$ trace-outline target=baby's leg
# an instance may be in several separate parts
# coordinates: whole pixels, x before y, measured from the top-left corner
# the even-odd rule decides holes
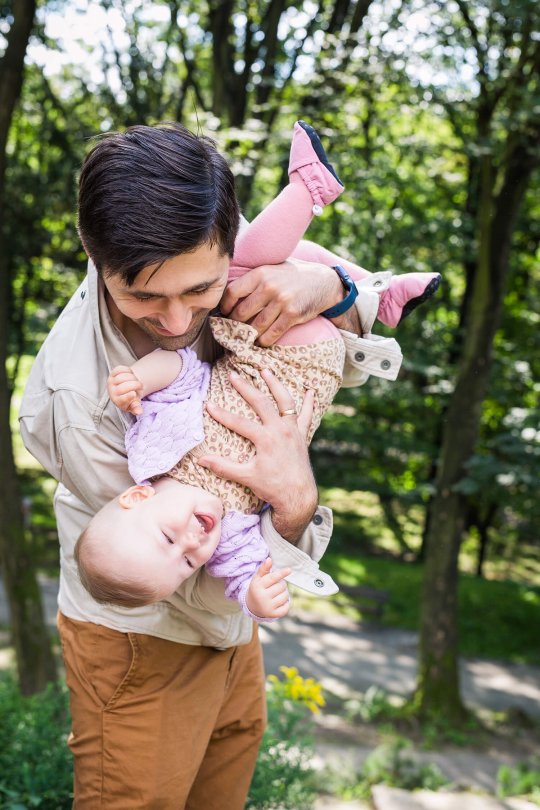
[[[313,216],[322,213],[322,206],[331,202],[342,192],[343,186],[328,160],[315,130],[303,122],[295,123],[289,166],[290,183],[278,196],[238,237],[229,273],[229,281],[238,278],[255,267],[265,264],[279,264],[291,256],[308,261],[316,261],[331,266],[339,264],[345,268],[353,280],[360,281],[371,274],[363,268],[312,242],[300,241]],[[395,327],[420,304],[432,296],[438,288],[441,280],[440,273],[410,273],[392,277],[380,294],[377,318],[386,325]]]
[[[330,266],[341,265],[348,273],[355,282],[372,275],[370,272],[348,260],[344,259],[333,252],[309,240],[303,240],[298,243],[291,256],[302,260],[316,262]]]
[[[333,339],[339,337],[339,333],[336,327],[326,318],[319,316],[310,321],[291,327],[282,337],[277,340],[276,345],[290,346],[297,345],[309,345]]]
[[[390,327],[395,327],[420,304],[432,296],[440,286],[441,276],[438,272],[418,272],[392,276],[385,289],[379,293],[380,297],[377,315],[378,320]],[[341,265],[349,274],[354,281],[359,281],[371,275],[369,271],[308,240],[301,240],[292,254],[294,258],[326,264],[330,266]]]
[[[319,262],[330,267],[339,264],[346,270],[355,282],[373,274],[358,265],[343,259],[335,253],[303,238],[296,247],[292,255],[296,259],[301,259],[307,262]],[[312,343],[317,343],[322,340],[327,340],[339,334],[335,326],[326,318],[318,317],[313,320],[292,327],[276,342],[282,346],[302,346]]]
[[[229,276],[230,280],[240,277],[253,268],[265,264],[278,264],[283,262],[293,253],[314,215],[322,214],[323,206],[333,201],[344,189],[328,160],[316,132],[304,122],[296,122],[294,130],[289,165],[289,184],[256,218],[237,238]]]
[[[253,221],[237,238],[229,272],[229,281],[240,277],[255,267],[266,264],[279,264],[285,261],[294,251],[301,237],[311,222],[313,202],[310,193],[302,183],[291,182]]]

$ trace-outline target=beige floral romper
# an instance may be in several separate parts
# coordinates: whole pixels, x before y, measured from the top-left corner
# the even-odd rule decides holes
[[[214,338],[224,348],[225,354],[213,363],[207,401],[220,405],[229,411],[257,420],[252,409],[231,385],[228,374],[234,370],[265,393],[270,393],[260,374],[262,368],[270,369],[287,388],[293,397],[297,411],[301,406],[307,388],[316,391],[314,412],[309,435],[310,440],[340,386],[345,354],[344,344],[336,330],[336,338],[307,345],[277,345],[267,348],[256,347],[257,331],[249,325],[220,317],[211,317],[210,324]],[[234,482],[219,478],[213,472],[198,465],[194,460],[206,454],[229,456],[240,462],[248,460],[254,453],[254,448],[250,441],[218,423],[205,411],[204,416],[205,440],[186,455],[168,474],[183,483],[201,487],[222,499],[225,511],[232,509],[246,513],[258,512],[263,504],[249,489]]]

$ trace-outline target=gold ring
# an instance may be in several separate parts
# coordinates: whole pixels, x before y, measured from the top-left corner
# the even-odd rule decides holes
[[[287,409],[283,411],[279,411],[279,414],[281,417],[291,415],[297,415],[297,412],[295,408],[290,408],[292,409]]]

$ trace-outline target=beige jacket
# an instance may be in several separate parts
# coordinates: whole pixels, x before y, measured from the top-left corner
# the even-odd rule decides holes
[[[110,369],[116,365],[133,363],[136,358],[127,342],[111,320],[95,269],[90,263],[88,275],[68,304],[41,348],[30,374],[20,409],[20,430],[27,448],[59,483],[55,496],[55,507],[61,550],[59,605],[61,612],[73,619],[95,622],[118,630],[145,633],[184,643],[223,647],[246,643],[251,638],[252,622],[239,609],[238,605],[225,599],[223,581],[212,578],[203,570],[185,582],[179,591],[167,601],[141,608],[131,609],[100,605],[91,598],[79,581],[73,556],[75,542],[95,512],[132,483],[127,468],[124,435],[131,417],[118,410],[109,400],[106,383]],[[319,594],[335,593],[337,589],[330,577],[319,570],[318,562],[325,550],[331,534],[332,522],[330,510],[320,507],[297,547],[285,541],[273,528],[269,513],[262,517],[262,533],[277,567],[292,567],[292,583]],[[204,330],[193,347],[201,359],[213,361],[216,349],[208,330]]]
[[[191,578],[168,600],[141,608],[131,609],[100,605],[94,601],[80,583],[73,557],[74,544],[94,513],[113,497],[132,484],[127,468],[124,435],[131,417],[121,412],[109,400],[106,383],[110,369],[119,364],[131,365],[136,358],[126,340],[112,322],[95,268],[89,263],[88,275],[63,311],[39,352],[30,374],[20,409],[20,429],[26,447],[58,482],[54,501],[61,551],[60,558],[61,568],[58,604],[62,614],[77,620],[93,622],[122,631],[144,633],[183,643],[223,648],[248,642],[251,636],[253,622],[240,611],[238,604],[225,600],[223,580],[211,578],[203,569]],[[330,577],[319,570],[318,562],[326,549],[332,531],[332,517],[329,508],[319,507],[310,526],[296,547],[285,541],[274,529],[268,512],[262,516],[261,529],[276,567],[291,567],[290,582],[315,594],[330,595],[338,590]],[[370,335],[359,338],[345,333],[346,348],[355,368],[348,370],[348,384],[361,384],[367,376],[366,365],[379,365],[380,348],[371,353]],[[201,359],[212,361],[217,350],[208,329],[202,332],[193,347]],[[373,299],[367,313],[367,320],[372,322]]]

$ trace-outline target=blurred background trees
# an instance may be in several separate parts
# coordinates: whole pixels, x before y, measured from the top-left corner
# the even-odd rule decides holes
[[[445,282],[437,297],[398,329],[405,362],[397,384],[372,379],[365,387],[342,392],[316,438],[312,454],[324,495],[336,511],[335,574],[344,577],[346,555],[388,555],[408,566],[423,563],[420,678],[415,703],[422,712],[440,711],[455,719],[463,714],[457,669],[460,571],[538,583],[539,383],[538,177],[540,102],[539,10],[533,0],[418,1],[414,0],[225,0],[94,0],[51,0],[38,6],[28,48],[21,94],[10,121],[1,221],[4,344],[7,362],[2,397],[17,396],[32,358],[62,305],[84,274],[85,260],[75,230],[75,175],[92,135],[132,124],[174,119],[214,137],[232,162],[245,215],[252,217],[285,182],[290,133],[295,119],[306,118],[318,129],[346,187],[345,194],[314,223],[308,237],[344,253],[369,269],[440,270]],[[48,506],[52,485],[25,456],[15,435],[20,484],[34,511],[29,526],[17,529],[15,541],[2,520],[2,547],[17,548],[37,569],[53,571],[56,566],[54,528]],[[9,40],[24,3],[11,0],[0,7],[1,87],[8,86]],[[0,461],[11,483],[10,442],[2,442]],[[9,591],[20,576],[3,560],[3,572]],[[17,510],[20,500],[13,489],[5,496]],[[29,687],[38,688],[48,676],[41,674]],[[8,430],[7,410],[3,409],[3,429]],[[538,590],[529,597],[538,608]],[[21,674],[28,670],[21,652]]]
[[[8,341],[15,331],[12,327],[12,290],[15,280],[10,253],[10,232],[3,215],[0,233],[0,456],[3,472],[3,482],[0,498],[0,557],[11,616],[12,634],[15,647],[20,685],[23,692],[31,693],[56,677],[54,660],[45,629],[43,613],[35,570],[26,542],[23,510],[12,445],[10,425],[10,407],[13,388],[13,376],[8,376]],[[23,0],[13,6],[3,54],[0,61],[0,211],[4,212],[8,204],[9,190],[6,186],[7,142],[14,110],[21,93],[25,53],[34,21],[35,1]]]

